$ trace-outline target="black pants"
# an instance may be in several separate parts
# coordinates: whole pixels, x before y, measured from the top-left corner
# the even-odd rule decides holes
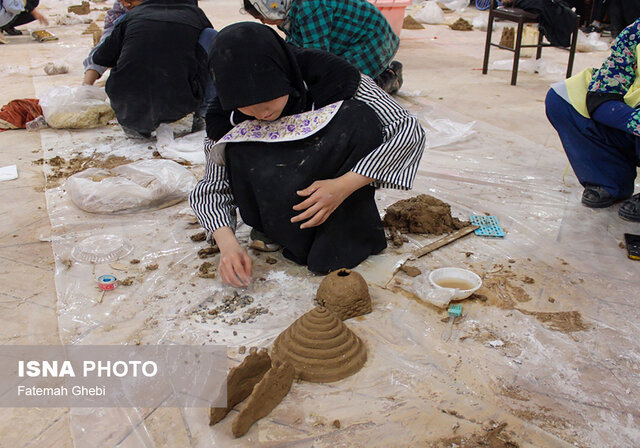
[[[379,120],[371,108],[359,101],[349,100],[344,102],[337,114],[322,130],[304,140],[271,143],[257,142],[228,143],[226,147],[226,164],[230,179],[232,192],[244,222],[267,235],[285,248],[283,254],[292,261],[307,266],[311,271],[324,273],[341,268],[353,268],[370,255],[378,253],[386,247],[384,231],[374,198],[374,187],[366,186],[351,194],[331,215],[322,225],[307,229],[299,229],[300,223],[291,223],[290,219],[299,213],[291,208],[305,199],[295,193],[309,186],[316,180],[333,179],[350,171],[358,161],[382,143],[382,135]]]
[[[609,0],[607,9],[611,24],[612,37],[616,37],[621,31],[640,17],[640,0]]]
[[[2,27],[2,30],[12,28],[29,23],[35,20],[31,13],[39,4],[39,0],[27,0],[25,7],[25,11],[23,11],[17,15],[8,23]]]

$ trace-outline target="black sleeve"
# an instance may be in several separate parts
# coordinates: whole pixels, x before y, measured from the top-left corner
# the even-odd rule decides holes
[[[617,101],[624,101],[624,95],[618,93],[600,92],[588,91],[586,99],[586,103],[589,114],[592,117],[596,109],[602,104],[608,101],[614,100]]]
[[[123,20],[116,24],[110,36],[96,48],[93,58],[94,63],[106,67],[115,67],[121,52],[123,44],[127,20]]]

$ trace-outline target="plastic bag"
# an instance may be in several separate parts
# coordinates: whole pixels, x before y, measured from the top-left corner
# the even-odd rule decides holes
[[[108,121],[116,117],[114,112],[106,101],[107,97],[103,89],[95,86],[58,86],[44,93],[40,98],[40,105],[48,125],[53,128],[66,128],[70,129],[85,128],[92,128],[106,125]]]
[[[578,37],[576,49],[579,52],[606,51],[610,50],[609,44],[605,41],[601,40],[599,34],[594,32],[594,33],[585,34],[582,30],[578,30]]]
[[[434,1],[425,1],[420,4],[416,6],[415,12],[412,12],[412,16],[419,22],[429,24],[442,24],[445,20],[444,13],[438,4]]]
[[[156,131],[157,141],[156,148],[163,158],[178,161],[182,161],[200,165],[205,164],[205,156],[203,148],[203,143],[206,133],[203,131],[192,133],[174,140],[173,131],[169,125],[164,123],[159,125]]]
[[[464,123],[455,122],[448,119],[436,118],[424,114],[421,118],[423,122],[427,123],[427,147],[431,149],[451,144],[456,142],[464,140],[476,132],[472,129],[475,124],[475,121]]]
[[[447,8],[458,12],[464,11],[464,10],[469,4],[470,0],[439,0],[439,4],[440,3]]]
[[[130,213],[144,210],[162,208],[175,204],[185,199],[196,184],[196,179],[186,168],[170,160],[154,159],[140,161],[120,166],[110,170],[95,168],[91,168],[73,175],[66,181],[66,187],[74,204],[81,209],[93,213]]]

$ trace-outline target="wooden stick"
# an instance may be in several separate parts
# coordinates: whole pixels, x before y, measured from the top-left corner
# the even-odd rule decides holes
[[[412,253],[413,257],[418,258],[423,256],[460,238],[474,231],[480,226],[470,225],[461,229],[460,229],[453,233],[439,239],[427,245],[417,249]]]

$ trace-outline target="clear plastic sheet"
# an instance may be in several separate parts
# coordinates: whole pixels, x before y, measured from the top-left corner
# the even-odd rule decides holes
[[[589,210],[579,205],[581,189],[572,175],[562,182],[566,156],[481,121],[474,124],[474,133],[425,150],[413,192],[380,190],[376,196],[381,211],[393,202],[423,192],[450,203],[455,217],[488,213],[499,217],[507,236],[503,239],[483,239],[472,234],[411,263],[423,272],[414,279],[393,271],[412,250],[437,238],[411,236],[402,248],[390,248],[357,267],[371,286],[373,313],[346,322],[368,345],[368,361],[358,374],[333,384],[294,383],[291,392],[271,414],[254,425],[244,438],[234,440],[231,433],[232,416],[209,428],[206,409],[71,409],[71,430],[76,446],[162,447],[166,446],[221,447],[290,445],[305,446],[409,446],[425,444],[462,434],[481,433],[495,421],[508,424],[502,434],[524,446],[630,446],[640,438],[637,408],[640,392],[633,387],[640,379],[640,358],[637,354],[639,263],[628,260],[619,245],[624,232],[638,232],[637,224],[622,222],[613,210]],[[91,215],[76,208],[63,186],[46,190],[52,230],[61,341],[70,344],[228,344],[231,366],[242,360],[238,346],[268,347],[280,332],[311,307],[321,278],[273,253],[276,264],[266,263],[266,254],[254,255],[254,283],[241,293],[269,311],[242,322],[246,308],[214,320],[206,313],[235,291],[215,278],[201,278],[199,268],[205,260],[217,264],[217,257],[200,259],[197,252],[208,244],[192,242],[190,236],[200,231],[186,202],[159,210],[126,215]],[[503,302],[462,301],[464,317],[455,325],[449,342],[440,341],[446,313],[401,290],[401,282],[428,285],[428,271],[443,266],[463,266],[479,274],[487,284],[504,274],[506,280],[496,288]],[[40,132],[47,157],[68,156],[78,151],[127,152],[132,160],[153,157],[147,146],[121,138],[118,130],[106,129],[75,133],[45,129]],[[114,263],[82,264],[70,257],[74,247],[87,237],[101,234],[117,235],[133,244],[132,253]],[[554,329],[545,313],[577,312],[589,328],[579,331]],[[467,122],[435,104],[422,107],[408,106],[420,117],[438,117],[471,129]],[[131,286],[122,285],[102,296],[95,280],[104,273],[132,279]],[[249,228],[241,224],[238,233],[242,244],[247,244]],[[202,167],[189,168],[199,177]]]

